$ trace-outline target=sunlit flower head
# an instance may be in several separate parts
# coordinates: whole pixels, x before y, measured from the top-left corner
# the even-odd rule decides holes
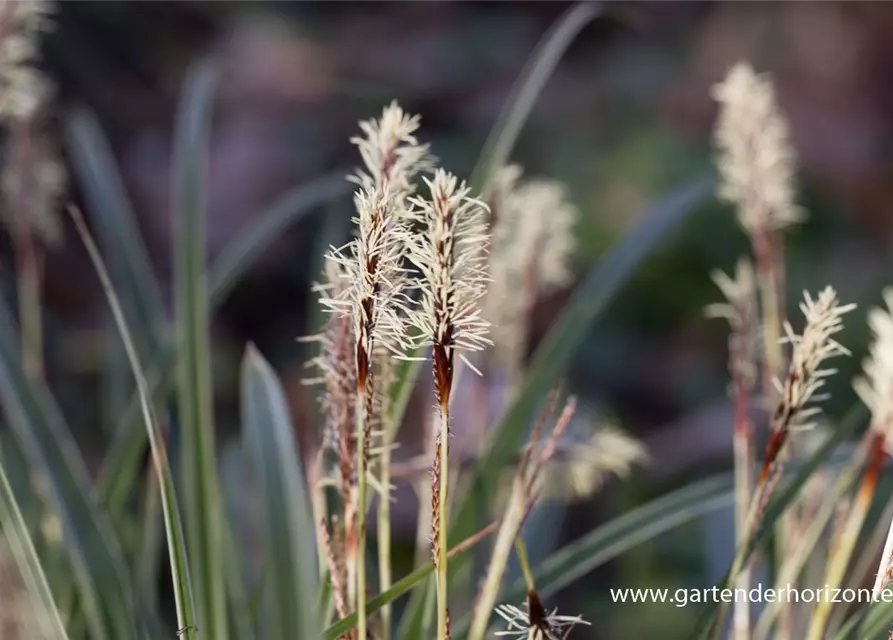
[[[720,152],[719,167],[721,178],[719,196],[737,206],[740,223],[751,234],[786,227],[803,219],[803,211],[795,204],[795,179],[796,157],[790,142],[788,126],[778,107],[772,82],[768,77],[757,75],[749,63],[743,62],[733,67],[723,81],[713,87],[712,95],[720,103],[720,111],[715,133],[716,144]]]

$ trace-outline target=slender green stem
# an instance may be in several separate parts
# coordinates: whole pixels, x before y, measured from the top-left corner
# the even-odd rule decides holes
[[[364,389],[357,395],[356,418],[357,460],[357,472],[356,547],[354,551],[356,588],[356,609],[358,613],[357,627],[358,631],[358,640],[367,640],[365,546],[366,534],[366,496],[367,492],[366,469],[365,432],[366,390]]]
[[[32,379],[43,377],[43,334],[41,314],[41,277],[40,260],[34,236],[30,231],[24,230],[15,238],[15,249],[17,256],[17,284],[23,364],[26,374]]]
[[[525,582],[528,591],[535,591],[533,576],[526,549],[526,545],[520,533],[515,540],[515,546],[519,558],[519,562]]]
[[[380,481],[383,493],[380,497],[378,515],[378,546],[379,580],[380,592],[384,593],[390,589],[392,581],[391,568],[391,534],[390,511],[390,493],[391,469],[390,440],[386,434],[380,457]],[[391,604],[386,604],[381,611],[381,640],[389,640],[391,633]],[[391,432],[386,428],[385,433]]]

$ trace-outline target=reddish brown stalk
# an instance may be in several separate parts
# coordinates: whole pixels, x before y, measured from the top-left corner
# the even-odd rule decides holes
[[[326,557],[329,568],[329,573],[334,601],[337,614],[343,618],[348,614],[346,593],[341,578],[341,572],[329,528],[324,518],[319,521],[319,529],[322,533],[323,543],[326,553]]]
[[[757,491],[764,487],[773,469],[773,465],[778,461],[779,454],[786,443],[789,432],[786,428],[772,433],[765,449],[763,464],[757,482]]]
[[[885,435],[878,430],[875,430],[870,448],[868,461],[859,492],[857,495],[857,499],[868,496],[869,501],[875,492],[886,454],[885,447]]]
[[[441,455],[441,438],[438,436],[435,443],[434,458],[432,470],[432,495],[431,518],[431,527],[434,534],[432,538],[432,559],[436,571],[439,567],[440,559],[440,554],[441,536],[439,535],[441,526],[440,519],[440,497],[441,465],[440,461]]]

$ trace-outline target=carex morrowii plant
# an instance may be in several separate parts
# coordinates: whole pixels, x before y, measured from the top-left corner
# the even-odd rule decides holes
[[[507,352],[517,359],[526,329],[516,317],[529,313],[537,294],[566,283],[573,211],[559,185],[545,181],[504,185],[497,219],[458,177],[439,167],[415,135],[420,121],[391,103],[379,119],[361,123],[363,135],[355,138],[365,165],[351,179],[359,186],[354,196],[356,233],[349,244],[326,254],[325,281],[317,286],[322,306],[330,313],[317,340],[321,351],[314,361],[322,387],[323,449],[325,480],[318,485],[335,487],[337,510],[325,512],[330,501],[317,498],[321,561],[326,564],[337,615],[357,614],[356,629],[344,632],[349,637],[391,636],[391,612],[387,605],[373,622],[365,614],[366,599],[365,534],[369,487],[379,494],[379,579],[382,592],[390,588],[390,530],[388,502],[390,494],[392,437],[398,425],[390,423],[391,382],[396,376],[394,361],[419,359],[430,352],[436,418],[432,443],[430,513],[420,520],[428,523],[436,594],[436,638],[451,638],[447,535],[449,525],[450,479],[459,476],[450,464],[451,406],[459,364],[474,372],[488,358]],[[587,444],[566,447],[563,438],[576,403],[568,404],[551,433],[541,439],[542,423],[521,455],[510,498],[499,521],[479,532],[500,531],[487,582],[477,600],[473,635],[487,630],[512,546],[524,557],[520,526],[542,492],[549,492],[555,468],[568,467],[569,483],[585,493],[607,473],[622,474],[645,456],[638,444],[615,431],[606,431]],[[515,326],[505,326],[505,335],[513,334],[494,350],[484,306],[492,282],[498,291]],[[564,637],[573,624],[556,613],[530,620],[529,628],[544,638]],[[501,227],[499,254],[489,254],[492,233]],[[494,268],[499,279],[495,284],[487,269]],[[518,630],[518,619],[512,619],[508,629]],[[529,598],[540,601],[531,585]],[[593,467],[582,474],[577,467]]]
[[[735,422],[734,439],[739,552],[730,573],[737,586],[748,587],[749,549],[777,483],[796,432],[814,426],[819,410],[813,402],[823,399],[822,388],[835,371],[824,364],[827,359],[850,353],[834,338],[843,327],[843,316],[856,305],[839,303],[836,291],[828,286],[814,298],[806,294],[800,306],[806,326],[797,334],[776,302],[783,299],[780,230],[804,219],[803,211],[796,204],[793,180],[794,152],[788,141],[787,125],[776,106],[771,81],[743,63],[734,67],[713,94],[722,103],[716,139],[720,148],[721,196],[737,205],[739,221],[751,240],[756,268],[741,260],[735,279],[720,275],[717,280],[729,303],[717,310],[730,320],[732,332],[729,347]],[[832,593],[846,585],[856,557],[855,552],[877,489],[885,452],[889,450],[889,409],[893,394],[889,372],[891,324],[888,309],[875,309],[868,315],[874,341],[862,375],[855,383],[856,392],[871,411],[871,423],[841,472],[832,478],[814,476],[803,494],[819,498],[814,503],[785,510],[776,539],[780,542],[779,568],[774,578],[776,587],[820,587]],[[754,628],[746,599],[735,598],[732,638],[804,638],[818,640],[837,630],[846,613],[826,596],[813,605],[790,600],[765,606]],[[752,459],[753,425],[746,406],[760,376],[769,417],[769,434],[762,455]],[[873,598],[886,586],[891,543],[889,539],[875,581]],[[820,583],[811,583],[804,568],[812,561]],[[723,607],[713,625],[713,637],[718,633]],[[821,540],[830,524],[826,554]],[[846,495],[852,486],[857,486],[851,501]]]

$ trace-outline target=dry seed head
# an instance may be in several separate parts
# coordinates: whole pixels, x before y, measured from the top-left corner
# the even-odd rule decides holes
[[[331,314],[327,319],[322,333],[309,339],[320,343],[320,353],[310,364],[317,369],[318,377],[310,382],[321,382],[324,388],[320,398],[325,423],[323,435],[323,444],[335,453],[340,471],[340,486],[343,494],[351,484],[354,471],[356,445],[355,422],[356,369],[354,360],[355,336],[351,317],[344,314]],[[344,275],[344,269],[338,262],[325,261],[325,282],[315,285],[314,289],[322,294],[324,298],[337,301],[346,301],[349,293],[349,284]]]
[[[327,310],[353,317],[357,348],[358,366],[363,376],[368,373],[375,344],[401,355],[405,343],[405,328],[401,313],[405,273],[401,265],[407,234],[406,230],[404,201],[394,192],[360,189],[355,195],[355,203],[358,215],[354,220],[358,228],[358,236],[345,247],[331,250],[326,256],[328,260],[340,265],[343,270],[342,276],[348,284],[345,298],[326,298],[321,301]],[[366,380],[358,378],[358,384],[363,385]]]
[[[495,172],[491,181],[489,189],[487,193],[486,201],[490,209],[490,219],[491,229],[501,217],[506,201],[514,191],[523,173],[523,169],[518,164],[513,164],[502,167]]]
[[[484,304],[485,317],[493,324],[497,351],[507,364],[516,365],[526,333],[525,320],[531,306],[539,295],[567,285],[571,277],[568,263],[575,246],[572,231],[579,213],[568,201],[565,187],[557,182],[537,179],[519,183],[520,170],[513,166],[500,171],[494,198],[498,193],[499,211],[491,227],[493,236],[489,265],[492,282]]]
[[[720,112],[715,131],[715,139],[720,155],[718,164],[721,176],[720,197],[738,206],[739,221],[748,233],[753,234],[786,227],[803,219],[804,214],[795,202],[794,176],[796,165],[795,153],[790,143],[788,126],[778,107],[772,82],[768,77],[757,75],[749,63],[741,62],[731,69],[724,80],[713,87],[712,95],[720,104]]]
[[[409,314],[409,323],[417,330],[412,339],[412,347],[431,346],[442,351],[451,364],[454,352],[479,351],[491,343],[487,337],[489,325],[481,316],[480,301],[486,292],[488,280],[486,272],[486,250],[490,242],[486,227],[486,204],[469,196],[469,189],[455,177],[439,168],[431,181],[425,178],[431,198],[412,197],[412,219],[422,227],[421,232],[411,237],[408,246],[408,257],[419,270],[420,306]]]
[[[757,373],[757,358],[762,337],[758,315],[755,271],[749,260],[743,258],[738,261],[734,279],[721,271],[715,271],[712,275],[714,281],[725,297],[726,303],[709,305],[704,312],[709,317],[728,319],[731,330],[729,342],[730,371],[749,387],[754,383]]]
[[[795,334],[790,324],[785,321],[784,328],[786,336],[781,342],[792,344],[793,348],[788,374],[783,382],[775,380],[780,396],[779,406],[773,419],[773,429],[778,430],[796,426],[803,427],[809,426],[808,418],[819,412],[818,407],[806,408],[807,402],[823,400],[823,396],[816,394],[823,386],[827,377],[837,372],[833,369],[820,367],[825,360],[842,355],[850,355],[849,351],[831,337],[843,328],[842,316],[855,308],[856,304],[840,305],[835,290],[828,285],[814,301],[807,291],[799,308],[807,321],[802,335]]]
[[[609,477],[625,478],[629,475],[635,465],[646,463],[649,457],[643,444],[614,426],[606,425],[596,430],[585,443],[559,442],[556,454],[546,469],[542,485],[542,498],[565,500],[582,499],[593,495],[600,490]]]
[[[56,150],[47,134],[36,129],[31,122],[19,122],[12,124],[0,180],[4,203],[0,216],[4,219],[5,226],[13,232],[26,227],[48,245],[57,245],[62,239],[62,230],[56,212],[67,186],[67,175]]]
[[[29,118],[46,102],[52,91],[49,81],[35,66],[39,55],[38,49],[40,33],[50,28],[52,24],[49,16],[53,9],[53,3],[45,0],[1,0],[0,5],[0,120],[9,121]]]
[[[391,190],[405,195],[412,191],[412,181],[417,173],[432,169],[434,160],[429,154],[427,145],[420,145],[414,134],[419,126],[420,118],[416,115],[408,115],[395,101],[383,109],[381,118],[361,122],[360,127],[364,135],[351,138],[351,142],[357,145],[367,170],[359,170],[351,179],[356,182],[367,192]]]
[[[870,410],[872,415],[872,426],[887,435],[888,450],[893,450],[893,315],[893,287],[884,291],[884,299],[886,307],[872,309],[868,315],[868,322],[873,335],[873,340],[868,356],[863,364],[864,375],[856,379],[853,386],[861,399]]]

